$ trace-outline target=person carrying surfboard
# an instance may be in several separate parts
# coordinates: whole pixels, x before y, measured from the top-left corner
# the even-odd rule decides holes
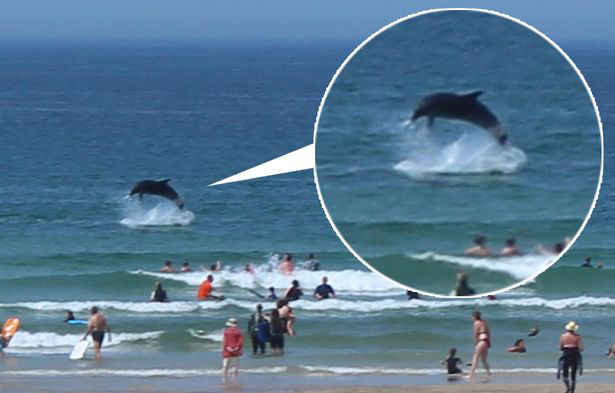
[[[100,360],[102,357],[101,349],[105,334],[108,333],[108,341],[111,342],[111,330],[104,315],[101,314],[96,306],[91,307],[91,315],[89,319],[88,326],[87,330],[83,338],[85,340],[89,334],[91,335],[94,343],[94,347],[96,355],[96,359]]]

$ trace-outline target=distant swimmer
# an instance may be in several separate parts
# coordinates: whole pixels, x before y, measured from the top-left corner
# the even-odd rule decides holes
[[[608,349],[607,356],[611,359],[615,358],[615,341],[609,350]]]
[[[462,364],[462,360],[456,356],[457,350],[456,348],[450,348],[447,356],[441,363],[442,365],[446,365],[447,369],[447,373],[449,377],[458,375],[463,373],[461,369],[460,370],[458,366]]]
[[[470,247],[465,251],[465,255],[469,256],[482,257],[487,257],[491,255],[491,251],[487,245],[487,238],[482,235],[477,235],[474,239],[474,246]]]
[[[68,323],[66,322],[72,321],[76,319],[73,312],[71,310],[67,310],[65,316],[64,322]]]
[[[466,272],[461,272],[457,274],[457,286],[455,290],[455,296],[470,296],[476,294],[475,290],[469,286],[469,276]]]
[[[294,264],[293,260],[292,255],[287,253],[288,254],[285,254],[282,261],[279,266],[280,270],[286,275],[291,275],[294,270]]]
[[[314,254],[310,253],[308,258],[307,265],[307,269],[311,271],[316,271],[320,270],[320,265],[318,261],[315,257]]]
[[[269,301],[274,301],[278,300],[278,298],[275,292],[275,288],[273,287],[269,287],[268,289],[269,293],[266,297],[265,299]]]
[[[411,122],[423,117],[427,117],[430,128],[433,125],[435,118],[441,118],[461,120],[474,124],[490,132],[495,139],[501,144],[507,143],[507,135],[503,132],[501,124],[497,118],[485,105],[478,101],[478,97],[484,92],[480,91],[475,91],[468,94],[442,93],[437,93],[424,97],[411,116]]]
[[[190,266],[188,261],[184,261],[180,270],[181,273],[185,273],[192,272],[192,270]]]
[[[144,180],[139,182],[134,185],[130,192],[129,197],[138,194],[140,200],[143,194],[147,194],[160,196],[170,200],[176,204],[180,209],[184,209],[184,202],[177,192],[168,184],[171,179],[165,179],[160,181],[152,180]]]
[[[252,274],[254,274],[256,271],[253,263],[249,262],[245,265],[244,270],[246,272]]]
[[[208,275],[204,281],[200,285],[197,292],[197,300],[201,301],[208,300],[224,300],[224,296],[215,296],[212,294],[213,290],[213,285],[214,278],[212,275]]]
[[[491,346],[491,336],[489,327],[486,321],[483,320],[480,312],[475,310],[472,314],[473,321],[473,329],[475,345],[475,349],[472,361],[472,364],[468,374],[469,379],[473,378],[476,369],[480,360],[483,364],[488,376],[490,375],[490,368],[487,361],[488,351]]]
[[[591,268],[593,268],[592,262],[592,258],[588,256],[584,259],[584,263],[580,266],[582,267]]]
[[[596,266],[597,269],[602,269],[603,267],[603,263],[601,262],[599,262]]]
[[[106,333],[108,333],[108,341],[111,342],[111,330],[107,321],[105,317],[99,311],[97,307],[93,306],[91,309],[91,315],[89,319],[88,324],[87,330],[83,338],[86,339],[88,335],[91,335],[94,343],[94,347],[96,355],[95,356],[98,361],[103,357],[101,351],[104,338]]]
[[[516,239],[514,237],[510,237],[506,239],[504,248],[500,251],[500,255],[505,256],[516,256],[521,255],[521,252],[519,248],[516,243]]]
[[[531,329],[529,334],[527,335],[530,337],[534,337],[538,335],[540,331],[539,328],[535,327]]]
[[[303,292],[300,287],[298,280],[293,280],[291,286],[292,287],[289,287],[285,293],[283,298],[287,301],[292,301],[299,300],[302,295],[303,297]]]
[[[567,243],[563,242],[559,242],[554,245],[552,249],[547,248],[540,244],[536,247],[536,251],[542,254],[547,255],[558,255],[562,253],[565,248],[567,244]]]
[[[420,297],[419,293],[414,291],[408,290],[407,289],[406,294],[409,300],[420,299]]]
[[[313,297],[317,299],[317,300],[321,300],[331,298],[336,298],[336,295],[333,288],[328,284],[328,279],[326,276],[322,277],[322,283],[314,289]]]
[[[563,381],[567,389],[568,393],[575,393],[577,372],[582,375],[582,353],[584,349],[582,338],[577,332],[579,326],[574,321],[570,321],[565,327],[565,331],[560,337],[560,350],[562,351],[562,355],[559,360],[558,364],[557,379],[560,379],[560,372],[563,377]]]
[[[162,286],[161,282],[156,282],[154,291],[151,293],[150,300],[152,302],[168,302],[169,300],[166,292],[162,287]]]
[[[168,260],[164,263],[163,267],[160,268],[160,272],[165,273],[175,273],[177,272],[173,266],[172,263],[172,261]]]
[[[513,353],[523,353],[527,352],[527,350],[525,346],[525,343],[523,339],[517,339],[514,344],[514,345],[508,348],[507,351]]]
[[[78,325],[82,324],[83,325],[87,324],[87,320],[76,319],[73,312],[71,310],[67,310],[65,316],[64,323],[66,323],[72,325]]]

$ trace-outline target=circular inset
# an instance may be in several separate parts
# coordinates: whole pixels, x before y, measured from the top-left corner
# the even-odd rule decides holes
[[[335,74],[322,100],[315,126],[316,165],[315,178],[320,198],[329,221],[347,248],[365,265],[410,289],[436,296],[493,294],[526,283],[548,268],[569,248],[588,221],[599,192],[603,166],[602,127],[593,95],[579,70],[559,47],[536,29],[514,18],[491,11],[471,9],[443,9],[423,12],[403,18],[376,32],[352,52]]]

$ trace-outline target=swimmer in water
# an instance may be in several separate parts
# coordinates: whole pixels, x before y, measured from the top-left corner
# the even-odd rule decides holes
[[[176,273],[176,271],[173,267],[172,265],[172,261],[168,260],[166,261],[165,261],[164,265],[160,270],[160,272],[167,273]]]
[[[316,259],[314,255],[315,254],[309,254],[307,266],[308,270],[313,271],[317,271],[320,269],[320,265],[318,261]]]
[[[500,255],[503,256],[516,256],[521,255],[521,252],[516,243],[516,239],[513,237],[511,237],[506,239],[504,248],[500,251]]]
[[[487,241],[486,237],[481,235],[477,235],[474,239],[474,246],[469,248],[465,251],[465,255],[469,256],[482,257],[487,257],[491,255],[491,251],[487,245]]]
[[[278,298],[275,292],[275,288],[273,287],[269,287],[268,290],[269,290],[269,294],[267,295],[265,299],[269,301],[274,301],[278,300]]]
[[[588,256],[584,259],[584,263],[580,266],[582,267],[593,268],[592,262],[592,258]]]
[[[449,377],[458,375],[463,373],[461,369],[460,370],[458,366],[463,363],[460,358],[456,357],[457,352],[456,348],[451,348],[448,353],[448,356],[441,363],[442,365],[446,365],[447,369],[447,373]]]
[[[293,273],[294,269],[294,263],[292,257],[292,255],[287,253],[288,254],[285,254],[282,261],[279,266],[280,269],[282,273],[286,275],[290,275]]]
[[[527,350],[523,339],[517,339],[514,344],[514,345],[508,348],[507,351],[513,353],[523,353],[527,352]]]
[[[283,299],[289,302],[292,301],[299,300],[302,295],[303,297],[303,292],[300,287],[298,280],[293,280],[292,283],[291,287],[288,288],[284,295]]]
[[[181,274],[182,273],[192,272],[192,269],[191,269],[188,261],[184,261],[180,270]]]
[[[457,274],[457,286],[455,290],[455,296],[470,296],[476,294],[475,290],[469,286],[469,276],[466,272],[461,272]]]

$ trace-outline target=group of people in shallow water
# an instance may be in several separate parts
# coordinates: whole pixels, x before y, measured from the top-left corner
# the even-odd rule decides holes
[[[488,257],[494,255],[494,254],[487,244],[487,238],[483,235],[478,235],[474,236],[473,245],[464,251],[465,255],[475,257]],[[515,237],[507,237],[505,241],[504,245],[500,251],[496,255],[504,257],[507,256],[519,256],[524,254],[518,245]],[[549,255],[559,255],[573,238],[567,237],[555,244],[552,248],[548,248],[540,244],[535,247],[535,252],[540,254]]]
[[[584,349],[582,337],[578,332],[579,326],[576,322],[570,321],[565,326],[559,340],[559,348],[561,355],[557,362],[557,379],[562,379],[566,389],[565,393],[574,393],[576,388],[577,375],[582,375],[583,370],[582,353]],[[491,346],[491,332],[487,322],[482,317],[480,311],[474,311],[472,315],[473,323],[473,336],[475,345],[472,362],[468,364],[470,368],[466,376],[469,379],[473,378],[480,361],[489,377],[491,372],[488,360],[488,353]],[[464,374],[460,367],[463,363],[457,355],[457,348],[450,348],[446,358],[440,363],[446,367],[449,379],[453,380]],[[523,339],[518,339],[513,346],[506,350],[512,353],[526,353],[527,349]],[[539,328],[533,328],[527,336],[536,337],[539,333]],[[615,357],[615,342],[607,354],[611,358]]]

